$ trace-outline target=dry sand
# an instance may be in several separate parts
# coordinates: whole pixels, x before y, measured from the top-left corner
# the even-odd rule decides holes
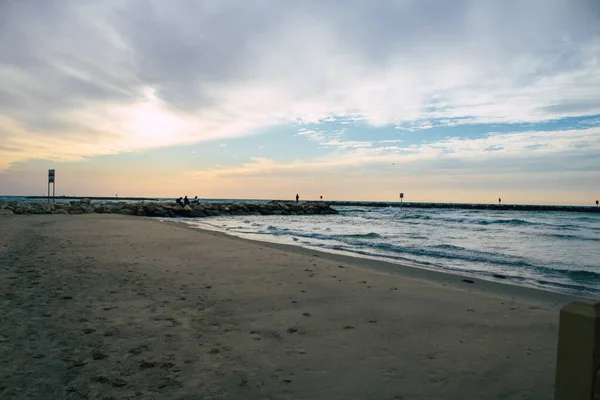
[[[552,398],[559,308],[570,299],[564,296],[476,280],[470,285],[462,277],[250,241],[185,227],[178,223],[111,215],[0,216],[0,399],[504,399],[547,399]]]

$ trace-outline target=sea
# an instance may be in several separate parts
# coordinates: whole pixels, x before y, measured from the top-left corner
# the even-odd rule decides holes
[[[600,299],[600,215],[595,213],[486,210],[350,207],[333,206],[339,211],[338,215],[264,216],[225,216],[185,220],[190,225],[248,239],[285,244],[323,251],[386,261],[393,263],[458,274],[511,284],[537,288],[577,296]]]
[[[455,209],[341,206],[332,204],[340,213],[336,215],[269,216],[223,216],[182,220],[194,227],[222,232],[226,234],[254,240],[292,245],[322,251],[381,260],[396,264],[406,265],[552,291],[577,296],[600,299],[600,213],[587,213],[560,211],[536,211]],[[261,200],[201,199],[212,202],[264,202]],[[24,198],[0,196],[0,200],[32,201]]]

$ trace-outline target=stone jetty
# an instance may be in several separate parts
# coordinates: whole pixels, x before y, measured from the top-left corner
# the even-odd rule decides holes
[[[479,210],[516,211],[553,211],[576,212],[581,212],[600,213],[600,208],[596,206],[570,206],[548,205],[505,204],[480,204],[458,203],[436,203],[414,202],[407,202],[403,203],[397,202],[374,202],[352,201],[331,201],[329,205],[336,206],[367,207],[395,207],[433,209],[456,209]]]
[[[0,202],[0,215],[21,214],[81,214],[102,213],[156,217],[185,217],[189,218],[202,217],[236,215],[304,215],[327,214],[337,214],[338,212],[325,202],[302,202],[296,203],[292,202],[274,201],[259,203],[236,202],[232,203],[209,203],[205,202],[181,206],[173,202],[92,202],[89,198],[67,202],[58,202],[54,204],[47,202]]]

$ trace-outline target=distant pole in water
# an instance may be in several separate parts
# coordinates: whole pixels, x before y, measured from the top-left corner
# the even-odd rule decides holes
[[[499,196],[498,201],[498,203],[501,204],[501,199]]]
[[[597,207],[599,207],[599,200],[595,200],[597,201],[595,202]]]
[[[400,193],[401,211],[402,210],[403,204],[404,193]]]

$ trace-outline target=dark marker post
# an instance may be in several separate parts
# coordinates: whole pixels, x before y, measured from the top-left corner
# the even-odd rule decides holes
[[[402,211],[403,200],[404,196],[404,193],[400,193],[400,197],[401,207],[400,207]]]
[[[52,184],[52,191],[53,205],[55,202],[55,169],[49,169],[48,172],[48,203],[50,200],[50,187]]]

